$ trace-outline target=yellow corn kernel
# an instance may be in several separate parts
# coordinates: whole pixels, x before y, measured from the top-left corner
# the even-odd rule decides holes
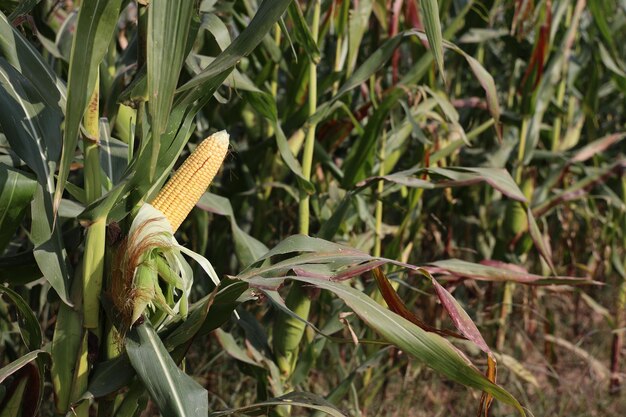
[[[164,214],[175,232],[204,193],[219,170],[227,153],[229,144],[229,134],[225,131],[220,131],[208,137],[201,143],[196,148],[162,189],[151,204]]]

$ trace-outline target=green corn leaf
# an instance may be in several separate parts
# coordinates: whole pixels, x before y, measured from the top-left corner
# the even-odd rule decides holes
[[[348,21],[348,43],[347,64],[346,73],[349,78],[355,69],[361,42],[368,27],[373,5],[373,0],[364,0],[359,2],[358,6],[351,10]]]
[[[234,67],[241,58],[251,53],[282,15],[292,0],[276,0],[274,1],[265,1],[260,4],[259,8],[251,21],[248,25],[234,41],[205,69],[191,80],[178,89],[180,91],[186,91],[199,86],[208,80]]]
[[[17,254],[0,258],[0,279],[4,282],[11,285],[24,285],[41,278],[43,275],[39,269],[34,256],[33,251],[26,251]]]
[[[69,279],[64,248],[59,228],[56,224],[52,198],[55,191],[53,176],[60,151],[61,137],[60,129],[61,119],[61,112],[57,105],[47,105],[32,83],[18,72],[4,59],[0,57],[0,103],[5,110],[0,113],[0,124],[12,149],[36,174],[38,183],[32,204],[32,212],[31,239],[35,245],[35,257],[44,275],[65,303],[71,304],[68,297]]]
[[[298,281],[312,285],[319,288],[329,290],[342,299],[357,315],[386,340],[440,373],[461,384],[487,392],[499,400],[514,407],[524,417],[525,412],[517,400],[503,388],[491,382],[477,369],[448,341],[439,335],[425,331],[409,321],[388,310],[361,292],[351,287],[335,282],[311,278],[297,277]]]
[[[147,69],[147,80],[149,99],[149,112],[151,120],[152,136],[152,156],[151,160],[150,181],[154,178],[161,140],[161,136],[165,131],[173,101],[177,83],[185,56],[187,38],[190,31],[191,18],[194,10],[194,2],[177,2],[166,0],[152,0],[148,9]]]
[[[36,316],[29,306],[19,294],[7,287],[0,285],[0,294],[10,299],[15,306],[18,312],[18,316],[19,330],[23,340],[28,349],[33,351],[41,347],[43,339],[40,325]]]
[[[54,186],[53,173],[59,156],[61,139],[60,128],[62,117],[59,106],[47,106],[35,86],[4,59],[0,57],[0,101],[4,110],[0,115],[0,124],[12,149],[36,174],[39,182],[50,196],[54,193]]]
[[[34,85],[48,105],[52,106],[59,105],[63,111],[65,109],[66,95],[67,94],[64,82],[58,77],[54,73],[46,63],[40,53],[34,48],[32,44],[25,39],[21,32],[10,24],[10,20],[4,14],[0,12],[0,56],[4,57],[7,61]]]
[[[71,405],[71,400],[75,379],[75,375],[74,371],[78,361],[82,339],[82,321],[80,316],[77,311],[66,305],[62,304],[57,315],[51,349],[51,355],[54,359],[50,370],[55,396],[55,405],[57,413],[66,414]]]
[[[237,223],[235,217],[230,201],[226,198],[207,192],[201,198],[197,205],[200,209],[220,215],[225,216],[230,220],[236,254],[241,266],[246,267],[266,253],[269,249],[261,242],[242,230]]]
[[[429,263],[435,270],[427,266],[423,268],[435,274],[442,274],[484,281],[501,282],[513,282],[525,284],[540,285],[553,285],[557,284],[566,285],[584,285],[597,284],[597,282],[586,278],[582,278],[562,276],[546,277],[539,275],[529,273],[523,268],[518,266],[497,261],[484,261],[479,264],[457,259],[445,259]]]
[[[170,356],[163,343],[148,321],[136,326],[129,332],[125,344],[131,364],[163,415],[172,416],[196,416],[208,414],[208,392],[189,376],[179,369]]]
[[[25,214],[25,210],[32,199],[38,183],[33,179],[17,170],[0,163],[0,254],[9,242]]]
[[[71,53],[68,86],[68,91],[63,149],[58,176],[58,184],[54,199],[55,213],[60,203],[76,149],[81,121],[86,108],[98,74],[100,64],[111,42],[111,39],[117,23],[122,0],[94,0],[82,2],[74,35]]]
[[[12,362],[0,369],[0,387],[6,388],[12,397],[2,399],[4,407],[0,412],[0,416],[5,417],[32,417],[36,416],[42,399],[43,391],[43,370],[42,359],[48,357],[49,353],[39,349],[32,351]],[[10,386],[6,386],[6,381],[11,376]]]
[[[439,14],[438,0],[421,0],[419,4],[421,5],[425,32],[432,52],[440,74],[445,84],[444,58],[443,45],[443,39],[440,19]]]
[[[288,14],[294,25],[294,35],[296,42],[302,45],[306,53],[313,62],[317,64],[320,60],[320,52],[316,42],[313,38],[298,2],[291,2],[288,8]]]

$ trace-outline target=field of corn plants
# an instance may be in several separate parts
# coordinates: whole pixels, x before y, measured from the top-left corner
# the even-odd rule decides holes
[[[270,415],[355,416],[625,416],[626,248],[626,2],[621,0],[1,0],[0,11],[0,417],[61,416],[97,417]]]

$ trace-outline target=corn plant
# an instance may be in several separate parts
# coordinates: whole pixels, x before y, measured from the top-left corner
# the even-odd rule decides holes
[[[420,415],[421,409],[490,415],[571,413],[592,408],[574,396],[556,402],[557,390],[577,389],[557,380],[562,364],[577,360],[587,365],[605,393],[620,394],[626,297],[626,188],[623,143],[626,66],[623,61],[624,6],[596,0],[514,1],[384,0],[92,1],[42,1],[0,2],[0,368],[0,415],[180,416],[245,414]],[[604,343],[589,347],[583,334],[594,327]],[[545,379],[530,371],[539,354]],[[425,395],[434,390],[450,400],[439,403]],[[603,407],[619,414],[618,400]]]

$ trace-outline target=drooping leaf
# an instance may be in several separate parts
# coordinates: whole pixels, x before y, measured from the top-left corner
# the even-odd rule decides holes
[[[237,223],[235,217],[232,207],[229,200],[223,197],[206,192],[202,197],[196,206],[202,209],[219,215],[226,216],[230,220],[237,257],[242,267],[246,267],[266,253],[269,249],[261,242],[242,230]]]
[[[507,368],[517,376],[535,387],[540,389],[540,384],[530,370],[512,356],[505,354],[494,353],[494,355],[498,361],[499,364]]]
[[[48,106],[33,84],[4,59],[0,57],[0,99],[4,110],[0,116],[0,123],[12,149],[36,174],[39,182],[44,188],[47,194],[53,195],[54,189],[53,171],[61,149],[61,140],[60,127],[62,116],[59,106]]]
[[[222,325],[232,316],[235,309],[239,304],[253,298],[243,295],[248,286],[245,282],[238,281],[234,282],[223,280],[215,296],[209,295],[191,305],[189,315],[185,321],[180,316],[171,321],[160,335],[166,348],[174,349],[187,343],[196,336],[206,335]],[[103,397],[121,389],[131,383],[132,379],[135,375],[135,370],[130,365],[128,356],[123,354],[116,358],[97,364],[90,380],[88,388],[81,398],[86,399]]]
[[[228,29],[224,22],[216,15],[212,13],[207,13],[203,15],[204,20],[202,23],[201,27],[209,31],[213,36],[216,42],[222,51],[226,49],[231,42],[231,37]]]
[[[262,368],[262,364],[259,363],[249,356],[245,349],[241,348],[237,343],[234,338],[231,334],[220,329],[216,329],[214,334],[218,342],[224,351],[229,355],[235,359],[239,361],[253,366]]]
[[[491,353],[491,351],[474,322],[451,294],[431,276],[430,277],[437,295],[444,308],[450,317],[455,326],[465,337],[473,342],[485,353]]]
[[[488,168],[460,167],[448,168],[450,169],[438,168],[432,168],[427,171],[432,175],[441,175],[451,179],[450,186],[458,186],[469,185],[484,181],[508,197],[521,202],[526,202],[526,198],[508,172],[504,169]],[[441,186],[445,186],[445,182]]]
[[[4,59],[0,57],[0,102],[5,111],[0,112],[0,123],[12,149],[35,173],[39,182],[32,204],[32,211],[31,239],[35,245],[35,257],[44,275],[65,303],[71,304],[68,297],[69,279],[66,262],[66,255],[64,250],[59,228],[55,221],[55,215],[52,199],[55,189],[53,176],[61,148],[61,139],[60,126],[62,118],[58,106],[46,103],[30,81],[20,74]]]
[[[297,277],[298,281],[309,284],[318,288],[329,290],[342,299],[357,315],[386,340],[393,344],[430,367],[458,383],[487,392],[497,399],[515,408],[524,417],[525,412],[517,400],[509,393],[499,386],[493,383],[479,371],[449,342],[437,334],[426,332],[411,322],[392,312],[387,310],[361,292],[355,289],[340,283],[310,278]]]
[[[626,133],[622,132],[609,135],[592,142],[588,144],[579,150],[570,158],[569,163],[583,162],[587,160],[593,156],[605,150],[614,144],[626,138]]]
[[[443,331],[427,324],[418,318],[412,313],[401,299],[379,266],[371,270],[376,280],[379,290],[388,306],[390,310],[415,324],[424,330],[442,335],[448,335],[456,337],[460,337],[462,336],[447,331]]]
[[[33,84],[49,106],[59,105],[64,111],[66,99],[66,88],[64,82],[54,74],[41,55],[33,46],[22,34],[19,30],[12,26],[6,16],[0,12],[0,55],[4,58],[26,78]]]
[[[507,281],[526,284],[539,285],[551,285],[555,284],[576,285],[581,285],[598,284],[588,278],[568,277],[563,276],[545,277],[529,273],[522,268],[496,261],[484,261],[482,265],[457,259],[447,259],[438,261],[430,262],[428,266],[424,266],[423,268],[434,274],[448,274],[457,277],[464,277],[472,279],[488,281],[501,282]]]
[[[177,366],[166,349],[161,340],[148,321],[136,326],[126,336],[125,344],[131,364],[163,415],[175,416],[208,415],[208,395],[206,390],[181,370]]]
[[[276,0],[261,3],[251,22],[247,26],[233,42],[201,73],[179,88],[179,91],[186,91],[198,86],[217,75],[234,67],[242,57],[251,53],[282,15],[292,0]]]
[[[488,107],[496,123],[496,131],[500,139],[502,134],[499,123],[501,112],[499,105],[496,86],[492,75],[483,67],[481,63],[453,43],[448,41],[442,41],[442,46],[455,52],[463,56],[468,63],[474,75],[484,89],[486,94]],[[418,36],[421,40],[425,37],[423,33],[418,31],[411,31],[407,33]]]
[[[556,276],[555,268],[553,263],[552,252],[548,237],[543,235],[539,227],[530,207],[527,207],[527,215],[528,227],[529,233],[535,245],[541,255]]]
[[[312,194],[315,192],[315,188],[311,182],[304,176],[300,162],[296,159],[289,146],[288,141],[282,129],[282,127],[278,119],[276,104],[273,98],[268,94],[261,91],[247,94],[248,100],[253,107],[269,120],[274,130],[277,146],[282,159],[289,168],[296,176],[299,183],[307,193]]]
[[[276,122],[274,126],[276,134],[276,139],[280,154],[284,161],[294,174],[296,174],[298,182],[308,194],[312,194],[315,192],[315,188],[311,182],[305,178],[302,172],[302,168],[299,162],[293,155],[288,145],[287,139],[284,134],[280,125]]]

